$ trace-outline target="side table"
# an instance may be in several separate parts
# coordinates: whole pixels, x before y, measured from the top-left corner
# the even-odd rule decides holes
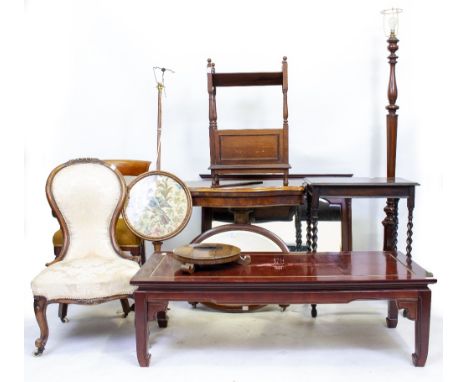
[[[397,252],[398,222],[398,206],[399,198],[407,198],[408,215],[406,247],[406,261],[409,266],[412,261],[413,211],[415,204],[415,188],[419,183],[400,178],[366,178],[362,177],[342,178],[326,177],[328,178],[305,178],[307,192],[307,223],[306,244],[308,251],[317,252],[319,197],[369,198],[387,198],[387,205],[384,209],[386,216],[382,223],[384,227],[384,241],[383,250]],[[388,306],[387,327],[396,328],[398,321],[398,305],[396,301],[390,300]],[[313,314],[316,314],[316,308],[312,306]]]
[[[306,178],[308,218],[307,223],[307,240],[306,244],[309,251],[317,252],[318,215],[319,197],[328,197],[365,198],[391,198],[394,207],[390,208],[386,207],[384,210],[387,216],[382,222],[385,228],[384,243],[383,250],[397,250],[398,216],[398,204],[399,198],[407,198],[408,216],[406,250],[407,259],[411,260],[413,227],[413,212],[415,204],[415,187],[420,184],[400,178],[372,178],[354,177],[352,178]]]

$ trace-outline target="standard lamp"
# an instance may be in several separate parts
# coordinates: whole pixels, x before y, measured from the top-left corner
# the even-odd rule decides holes
[[[399,23],[399,14],[403,11],[398,8],[387,9],[382,11],[384,32],[387,38],[388,48],[390,55],[388,56],[390,67],[390,72],[387,95],[389,103],[386,107],[388,112],[386,118],[386,130],[387,143],[386,147],[387,155],[387,178],[395,178],[398,116],[396,112],[399,108],[396,104],[398,94],[395,73],[395,67],[398,57],[395,53],[398,49],[398,40],[397,36]],[[383,249],[386,251],[397,251],[397,244],[398,238],[397,234],[398,226],[398,199],[394,198],[389,198],[384,209],[386,216],[382,223],[384,226],[384,242]],[[399,309],[395,300],[389,300],[388,305],[387,327],[394,328],[397,326]]]
[[[398,117],[396,113],[399,107],[396,104],[398,94],[395,73],[395,67],[398,57],[395,53],[398,49],[398,40],[397,36],[399,23],[399,15],[403,9],[395,8],[382,10],[384,33],[387,38],[388,48],[390,55],[388,56],[390,67],[390,72],[387,95],[388,99],[386,122],[386,133],[387,169],[386,178],[395,178],[397,137]],[[389,198],[385,209],[386,217],[383,222],[384,228],[384,250],[397,250],[398,207],[398,199]]]

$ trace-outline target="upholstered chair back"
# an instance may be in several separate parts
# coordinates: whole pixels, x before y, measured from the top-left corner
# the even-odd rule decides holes
[[[65,238],[62,253],[58,256],[65,261],[69,261],[79,258],[91,256],[114,258],[119,255],[114,233],[116,220],[121,211],[126,193],[125,180],[107,164],[101,161],[93,159],[84,159],[71,161],[59,167],[52,172],[47,183],[47,195],[52,208],[60,222],[61,228],[65,234]]]

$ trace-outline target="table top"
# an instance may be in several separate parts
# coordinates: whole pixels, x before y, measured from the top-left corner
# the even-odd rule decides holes
[[[153,254],[129,283],[143,287],[156,287],[166,286],[208,284],[224,284],[295,283],[319,284],[334,283],[368,283],[377,282],[410,284],[419,282],[425,284],[437,282],[430,274],[413,261],[408,266],[405,256],[400,253],[379,251],[365,252],[324,252],[314,253],[298,252],[290,253],[270,252],[244,253],[251,256],[251,262],[248,266],[234,263],[199,268],[192,274],[187,274],[180,271],[181,263],[176,260],[167,252]]]
[[[258,180],[259,184],[250,184],[242,185],[245,183],[255,181],[255,179],[243,180],[222,180],[220,184],[223,187],[212,187],[211,180],[207,180],[187,181],[186,183],[192,194],[195,193],[213,193],[217,194],[226,193],[250,192],[257,193],[261,193],[273,191],[278,191],[282,192],[287,191],[299,192],[300,193],[304,192],[304,188],[305,182],[303,178],[299,178],[297,179],[290,179],[288,187],[283,185],[283,181],[278,179],[270,180]],[[234,186],[229,187],[230,183]]]
[[[304,179],[305,183],[311,186],[371,186],[375,187],[382,186],[418,186],[419,184],[413,181],[407,180],[403,178],[370,177],[308,177]]]

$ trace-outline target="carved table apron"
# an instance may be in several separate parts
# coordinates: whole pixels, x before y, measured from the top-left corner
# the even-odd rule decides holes
[[[134,294],[135,306],[136,348],[139,366],[149,366],[150,356],[148,351],[149,321],[157,320],[159,327],[167,327],[166,309],[169,301],[209,301],[215,303],[250,304],[301,304],[346,303],[356,300],[395,300],[398,309],[405,309],[405,317],[415,321],[415,351],[412,357],[415,366],[424,366],[428,352],[431,294],[428,284],[436,283],[436,279],[414,262],[407,263],[404,255],[393,251],[384,252],[336,252],[312,253],[248,253],[252,260],[250,265],[228,264],[207,268],[199,268],[193,275],[185,274],[180,271],[180,264],[166,252],[153,254],[130,282],[138,287]],[[393,326],[387,321],[389,328]]]

